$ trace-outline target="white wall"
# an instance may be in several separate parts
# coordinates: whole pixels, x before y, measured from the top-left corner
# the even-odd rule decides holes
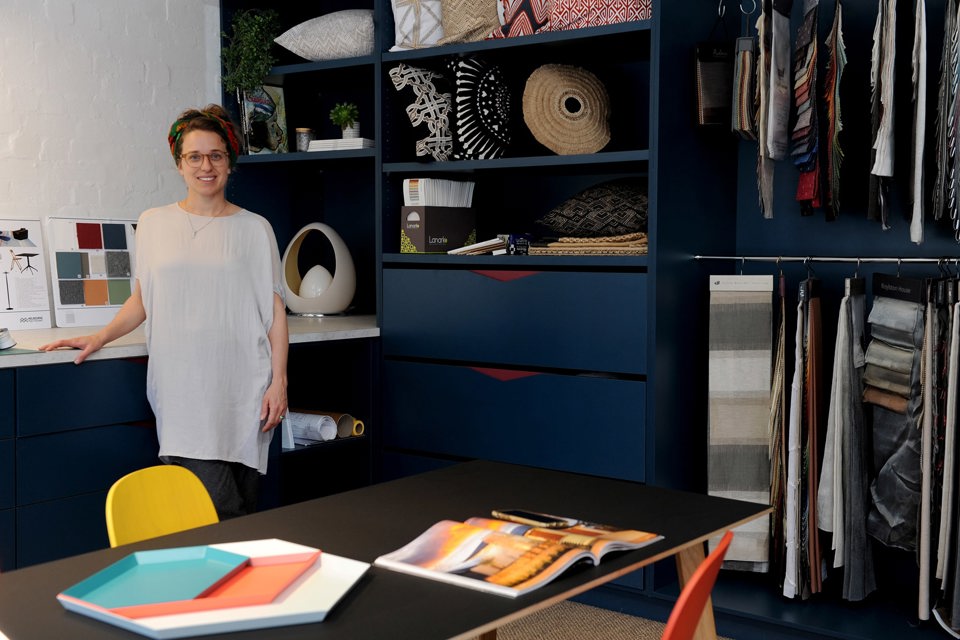
[[[184,195],[184,183],[175,168],[165,139],[169,126],[181,109],[219,101],[219,0],[0,0],[0,218],[41,219],[46,215],[99,218],[135,219],[143,209],[177,200]]]

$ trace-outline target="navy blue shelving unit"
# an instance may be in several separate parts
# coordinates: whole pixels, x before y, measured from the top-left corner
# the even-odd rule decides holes
[[[777,163],[776,218],[763,221],[756,205],[755,144],[740,142],[726,130],[696,127],[694,46],[717,32],[717,3],[659,0],[649,21],[393,53],[392,3],[382,0],[339,0],[317,8],[305,3],[222,0],[224,25],[235,9],[269,5],[280,11],[285,28],[338,9],[372,8],[378,35],[372,56],[309,64],[285,52],[272,77],[287,90],[288,127],[311,126],[322,132],[330,104],[350,98],[360,104],[362,135],[376,139],[375,150],[243,158],[244,181],[235,198],[272,219],[282,248],[305,222],[327,221],[344,236],[358,264],[358,306],[377,315],[382,336],[378,358],[380,428],[372,435],[375,479],[387,479],[478,457],[633,479],[680,489],[706,491],[707,276],[713,273],[770,273],[771,264],[694,259],[699,255],[955,255],[950,233],[930,227],[928,244],[918,248],[864,220],[864,126],[865,69],[876,2],[845,2],[847,49],[855,52],[845,78],[846,184],[840,221],[800,217],[793,198],[797,174],[784,163]],[[551,208],[587,186],[624,175],[647,179],[649,198],[649,255],[625,257],[460,256],[399,253],[401,180],[423,176],[474,180],[479,240],[497,233],[524,231]],[[514,141],[505,157],[496,160],[432,162],[414,156],[414,135],[387,72],[400,62],[442,71],[450,58],[477,55],[502,66],[513,96]],[[806,637],[875,638],[896,633],[898,619],[909,625],[909,597],[888,590],[862,604],[846,603],[830,592],[809,603],[783,601],[768,577],[724,575],[718,583],[715,600],[720,632],[740,638]],[[597,154],[558,156],[538,144],[523,124],[519,95],[531,70],[545,63],[575,64],[596,73],[610,90],[613,140]],[[664,564],[585,597],[593,604],[664,618],[677,594],[673,566]],[[815,264],[829,295],[852,266]],[[727,34],[731,38],[751,21],[729,4]],[[820,31],[827,30],[834,2],[821,2]],[[795,282],[810,266],[783,264],[787,277]],[[933,637],[934,630],[921,626],[896,637]],[[944,9],[937,0],[928,6],[932,25]],[[863,264],[865,274],[879,267]]]

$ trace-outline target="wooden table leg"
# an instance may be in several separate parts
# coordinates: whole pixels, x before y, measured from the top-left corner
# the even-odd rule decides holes
[[[676,561],[679,580],[681,587],[685,586],[687,582],[705,558],[704,546],[701,542],[684,549],[676,554]],[[694,640],[717,640],[712,604],[712,600],[708,598],[694,635]]]
[[[497,630],[495,629],[490,631],[482,633],[479,637],[479,640],[496,640],[497,636]]]

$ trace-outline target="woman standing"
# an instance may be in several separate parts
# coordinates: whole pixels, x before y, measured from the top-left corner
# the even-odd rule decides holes
[[[82,349],[75,361],[78,365],[92,353],[144,323],[148,354],[147,397],[156,415],[161,461],[187,467],[199,476],[210,493],[221,520],[256,510],[260,474],[265,474],[271,433],[286,411],[288,332],[282,290],[279,252],[271,225],[262,217],[226,201],[225,188],[240,149],[236,131],[225,110],[217,104],[200,109],[187,110],[173,123],[167,140],[187,190],[184,200],[141,213],[136,229],[136,282],[131,296],[108,325],[94,334],[52,342],[40,348],[45,351],[63,347]]]

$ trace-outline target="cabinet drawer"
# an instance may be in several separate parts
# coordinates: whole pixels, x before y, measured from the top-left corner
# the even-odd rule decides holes
[[[18,434],[23,436],[152,419],[153,415],[146,398],[146,359],[88,361],[78,366],[71,363],[38,367],[24,367],[17,370],[17,402]]]
[[[15,469],[14,440],[0,440],[0,509],[5,509],[14,506]]]
[[[106,498],[106,491],[16,508],[17,542],[17,564],[19,568],[108,547],[109,542],[106,530],[104,505]]]
[[[14,509],[8,509],[4,510],[0,510],[0,571],[7,571],[16,568],[16,552],[15,513]]]
[[[12,438],[14,434],[15,415],[12,409],[14,406],[14,397],[15,379],[14,370],[10,369],[0,370],[0,406],[7,409],[0,412],[0,440],[7,438]]]
[[[644,443],[645,383],[598,377],[473,368],[447,365],[386,361],[384,387],[385,398],[384,443],[387,447],[453,456],[488,459],[640,481],[644,481]]]
[[[382,343],[385,354],[472,361],[509,363],[524,366],[632,373],[646,372],[646,274],[634,273],[432,269],[384,269]]]
[[[158,464],[158,444],[155,430],[151,427],[124,425],[115,425],[91,429],[18,439],[16,455],[17,467],[17,504],[22,505],[95,491],[106,491],[118,478],[138,468]]]

